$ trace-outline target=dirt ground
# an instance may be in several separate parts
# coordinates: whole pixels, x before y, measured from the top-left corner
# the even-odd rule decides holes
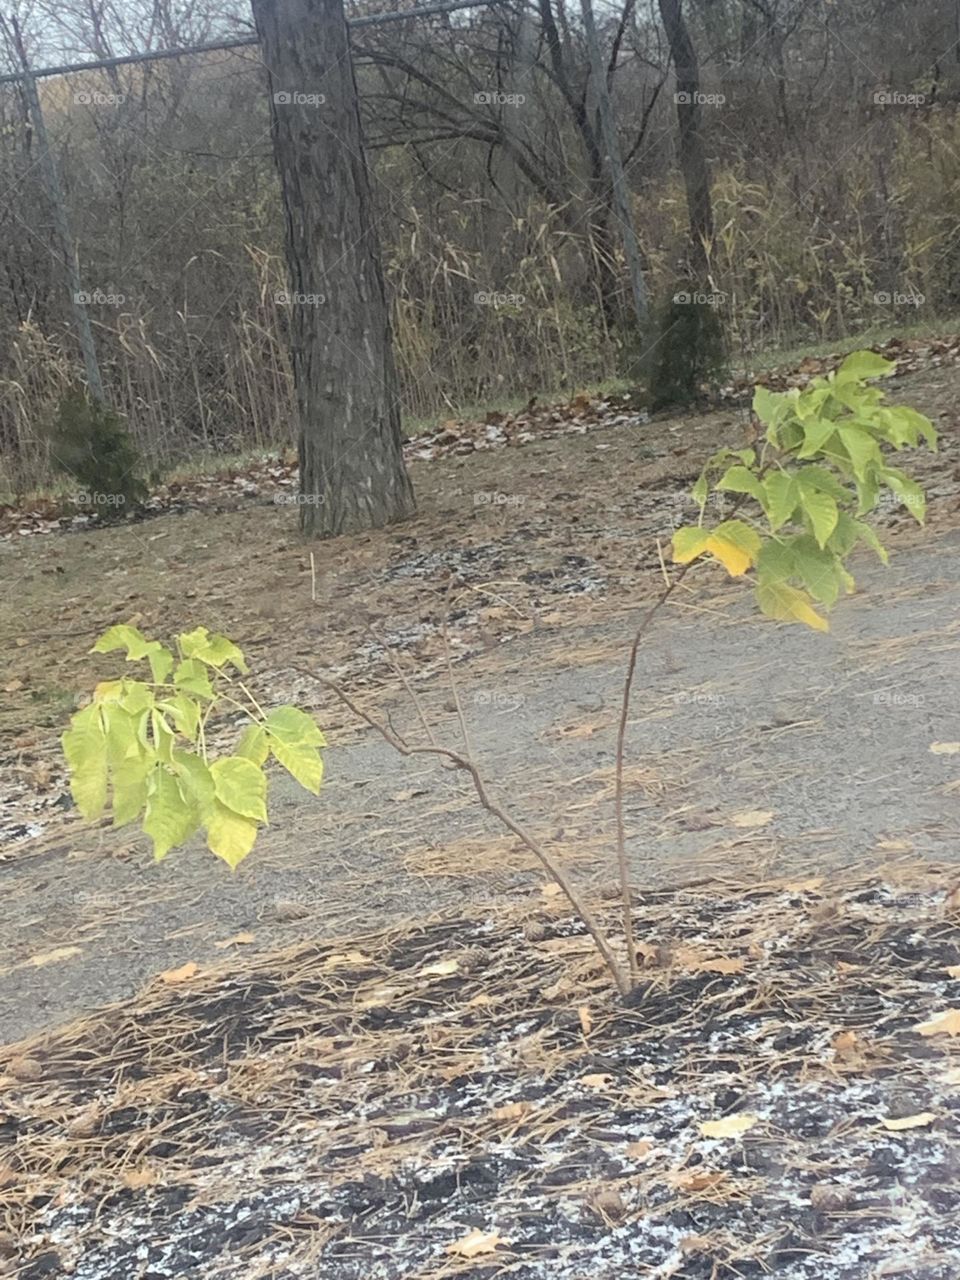
[[[577,873],[602,885],[609,878],[613,745],[626,639],[640,602],[660,585],[657,546],[690,511],[687,491],[705,453],[746,431],[746,411],[645,423],[622,413],[587,413],[563,436],[413,465],[422,514],[407,527],[316,546],[313,560],[294,532],[295,511],[264,492],[236,499],[236,510],[191,512],[89,533],[25,537],[0,544],[4,565],[4,850],[0,855],[0,1034],[11,1038],[132,992],[156,973],[189,961],[204,963],[237,934],[254,935],[245,950],[343,934],[404,917],[424,918],[465,898],[492,899],[531,880],[531,860],[477,811],[463,782],[422,762],[403,762],[295,669],[306,665],[332,674],[407,730],[417,726],[391,664],[406,670],[444,741],[457,740],[439,625],[445,610],[473,744],[497,790]],[[960,442],[955,406],[960,373],[936,366],[897,381],[892,393],[932,415],[942,434],[941,454],[907,463],[927,484],[931,515],[922,533],[901,509],[881,512],[884,534],[898,550],[889,569],[862,561],[859,594],[839,605],[827,638],[759,620],[749,599],[705,566],[643,646],[631,739],[628,809],[631,852],[643,879],[696,875],[731,865],[790,871],[905,852],[951,858],[958,850],[958,757],[929,750],[960,739],[956,675],[960,630],[956,567]],[[203,621],[243,644],[265,698],[313,706],[329,735],[326,784],[318,800],[276,779],[271,827],[236,876],[196,846],[155,865],[135,832],[85,828],[68,812],[56,740],[79,693],[112,667],[85,651],[110,622],[134,619],[147,634],[166,635]]]
[[[607,404],[559,414],[556,432],[414,462],[422,514],[402,528],[309,549],[299,541],[282,465],[211,487],[203,507],[109,529],[8,537],[0,543],[4,580],[0,838],[0,1095],[0,1277],[165,1280],[192,1274],[218,1280],[494,1280],[605,1280],[628,1272],[679,1280],[779,1275],[788,1280],[954,1280],[960,1184],[956,1103],[960,911],[960,576],[959,369],[933,364],[895,383],[894,394],[936,418],[943,451],[907,461],[931,499],[926,530],[894,507],[878,513],[892,566],[857,560],[858,593],[839,603],[826,637],[759,619],[749,593],[706,565],[695,569],[642,646],[629,740],[626,814],[643,972],[631,1002],[618,1003],[586,937],[521,847],[478,810],[462,776],[400,758],[303,673],[323,671],[414,741],[423,738],[400,668],[441,741],[459,744],[447,663],[449,649],[473,749],[493,790],[585,887],[612,939],[617,936],[611,862],[616,719],[630,630],[661,581],[658,547],[691,512],[687,491],[704,455],[747,428],[739,410],[649,423]],[[263,699],[312,707],[328,735],[325,785],[316,799],[278,776],[271,785],[271,825],[235,875],[195,843],[156,865],[136,832],[79,823],[66,798],[56,739],[80,693],[114,666],[86,652],[99,631],[121,619],[161,636],[204,622],[243,645]]]

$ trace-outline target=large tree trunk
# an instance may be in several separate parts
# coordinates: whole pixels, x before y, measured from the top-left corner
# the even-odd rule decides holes
[[[301,529],[309,535],[328,536],[383,525],[410,516],[415,510],[413,491],[403,463],[398,385],[380,253],[363,150],[357,91],[342,0],[251,0],[264,64],[268,68],[274,154],[281,182],[291,291],[289,301],[293,373],[300,421]]]
[[[706,285],[709,272],[709,254],[714,232],[709,172],[704,149],[701,124],[700,78],[698,60],[682,9],[682,0],[659,0],[659,7],[675,67],[677,112],[679,129],[679,159],[685,185],[692,242],[694,276],[699,284]]]

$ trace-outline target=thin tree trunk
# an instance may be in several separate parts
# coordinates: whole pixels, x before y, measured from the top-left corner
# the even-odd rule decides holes
[[[252,6],[268,76],[275,160],[281,181],[290,285],[289,306],[293,374],[298,408],[302,530],[308,535],[327,536],[380,526],[406,518],[415,512],[413,491],[403,463],[399,397],[386,292],[362,140],[357,90],[342,0],[253,0]]]
[[[580,0],[590,63],[593,92],[599,118],[606,173],[612,191],[614,212],[618,223],[629,277],[637,326],[640,331],[646,330],[648,315],[648,305],[631,205],[608,87],[607,75],[602,62],[591,0]]]
[[[692,243],[694,273],[698,282],[706,285],[709,273],[709,257],[714,231],[709,172],[702,137],[702,116],[699,68],[697,57],[682,9],[682,0],[659,0],[659,7],[675,67],[677,113],[679,129],[679,159],[685,186]]]

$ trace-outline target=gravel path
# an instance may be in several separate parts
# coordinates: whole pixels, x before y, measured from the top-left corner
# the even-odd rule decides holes
[[[955,569],[960,536],[951,533],[918,549],[901,549],[888,570],[864,561],[856,573],[862,591],[837,607],[828,637],[759,620],[747,600],[698,593],[659,621],[641,652],[630,752],[628,826],[639,882],[686,879],[736,868],[810,875],[817,867],[877,862],[906,853],[948,860],[960,856],[960,755],[930,747],[960,742],[960,586]],[[308,939],[328,939],[524,888],[532,881],[529,859],[477,812],[461,779],[422,761],[401,761],[371,732],[327,751],[328,784],[317,800],[276,779],[270,830],[236,875],[196,846],[154,865],[143,842],[126,832],[77,829],[0,864],[0,1039],[11,1040],[130,994],[163,970]],[[613,749],[628,619],[600,626],[546,631],[518,639],[461,667],[462,691],[475,753],[529,825],[602,892],[609,877]],[[447,691],[436,682],[422,691],[444,740],[457,733]],[[393,723],[410,727],[409,709],[397,708]]]

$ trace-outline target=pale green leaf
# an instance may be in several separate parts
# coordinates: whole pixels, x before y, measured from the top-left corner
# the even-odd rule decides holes
[[[263,770],[250,759],[234,756],[215,761],[209,768],[217,799],[236,814],[262,822],[267,822],[267,814],[265,805],[267,780]]]
[[[801,460],[814,456],[822,452],[837,429],[836,424],[828,419],[817,417],[805,423],[803,427],[803,443],[797,452],[797,458]]]
[[[156,757],[145,753],[135,756],[130,756],[111,770],[113,824],[118,827],[125,825],[137,817],[146,804],[148,778],[156,766]]]
[[[234,868],[249,854],[257,838],[258,826],[256,821],[235,812],[216,799],[205,821],[208,848]]]
[[[830,608],[836,603],[842,584],[841,569],[837,557],[829,551],[821,548],[813,538],[804,534],[791,542],[795,572],[813,598]]]
[[[199,821],[196,808],[183,796],[176,777],[161,764],[151,774],[147,783],[146,807],[142,829],[153,841],[155,859],[160,860],[173,848],[183,843],[198,829]]]
[[[896,361],[888,360],[868,350],[862,350],[850,354],[842,363],[835,375],[837,382],[847,382],[873,378],[890,376],[896,371]]]
[[[880,474],[881,481],[899,497],[901,501],[920,524],[924,524],[926,503],[924,491],[918,483],[905,473],[895,468],[885,468]]]
[[[281,706],[270,711],[265,718],[264,727],[273,738],[288,744],[299,744],[315,746],[326,746],[325,738],[312,717],[298,708],[291,706]]]
[[[157,704],[159,709],[170,716],[178,732],[192,741],[197,737],[201,715],[199,706],[181,689],[174,695]]]
[[[716,483],[716,488],[725,491],[748,494],[756,498],[762,503],[765,496],[763,487],[757,476],[745,465],[736,465],[730,467]]]
[[[180,634],[177,638],[181,652],[186,659],[195,659],[217,668],[229,663],[242,673],[247,673],[248,667],[241,650],[225,636],[217,633],[211,634],[206,627],[201,626],[190,632]]]
[[[89,821],[99,817],[106,803],[108,762],[106,738],[101,719],[101,708],[97,703],[93,703],[72,716],[70,727],[62,736],[61,741],[70,772],[70,790],[75,803],[82,816]]]
[[[846,423],[838,428],[838,436],[850,459],[854,474],[859,479],[864,479],[871,465],[881,460],[880,447],[872,434],[866,427]]]
[[[262,765],[269,754],[269,746],[266,734],[262,726],[258,724],[251,723],[246,727],[234,752],[236,756],[251,760],[256,765]]]
[[[836,527],[839,514],[836,500],[830,494],[823,492],[812,483],[802,470],[796,476],[800,497],[800,506],[808,518],[814,534],[820,547],[824,547]]]
[[[208,698],[213,698],[214,693],[207,668],[197,659],[187,659],[178,664],[174,677],[174,684],[178,689],[191,694]]]
[[[271,751],[278,762],[303,786],[314,794],[318,795],[323,775],[323,762],[316,748],[303,743],[287,744],[271,738],[270,743]]]
[[[775,531],[791,519],[799,500],[799,490],[793,476],[786,472],[777,470],[767,475],[764,480],[765,507],[772,531]]]
[[[215,797],[215,788],[210,769],[197,754],[175,747],[172,753],[172,766],[178,777],[182,791],[200,815],[204,819],[212,808]]]
[[[819,631],[829,631],[829,624],[813,607],[809,597],[802,591],[782,582],[758,583],[756,590],[756,598],[763,613],[774,620],[790,622],[799,622]]]
[[[151,647],[147,654],[153,678],[156,683],[165,683],[175,663],[175,659],[171,651],[157,641],[155,647]]]

